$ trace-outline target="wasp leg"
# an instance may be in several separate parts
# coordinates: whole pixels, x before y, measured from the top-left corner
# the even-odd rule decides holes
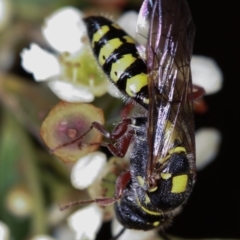
[[[112,132],[109,132],[105,129],[103,125],[97,122],[93,122],[92,125],[93,127],[101,133],[102,133],[102,135],[111,140],[117,140],[119,139],[126,134],[128,130],[128,126],[132,123],[132,119],[130,118],[125,118],[116,126]]]
[[[112,204],[119,200],[122,196],[124,190],[129,182],[131,178],[130,171],[128,171],[123,173],[117,178],[115,192],[115,196],[112,198],[98,198],[92,201],[100,205],[104,206]]]
[[[191,94],[190,100],[196,100],[204,96],[205,95],[205,91],[204,88],[201,87],[196,85],[193,85],[193,89],[192,96]]]
[[[82,143],[80,141],[79,146],[81,148],[86,146],[95,145],[100,145],[108,147],[108,148],[113,154],[117,156],[122,157],[124,156],[128,148],[128,146],[132,138],[133,134],[133,132],[128,130],[128,126],[132,123],[132,119],[130,118],[126,118],[121,121],[115,128],[112,132],[108,132],[104,127],[103,125],[97,122],[92,122],[92,123],[88,129],[80,136],[76,138],[69,142],[60,145],[52,149],[51,150],[52,153],[57,150],[63,147],[70,145],[79,141],[85,137],[93,128],[99,131],[103,136],[107,138],[111,141],[114,141],[119,142],[119,146],[117,147],[112,143]],[[122,139],[123,135],[124,136],[126,137]]]
[[[120,157],[124,157],[128,149],[130,143],[134,134],[134,131],[130,130],[129,131],[129,126],[132,122],[132,118],[128,118],[124,119],[116,126],[112,132],[108,132],[104,127],[104,126],[97,122],[93,122],[92,125],[95,129],[99,131],[100,133],[111,141],[115,141],[117,144],[117,146],[114,145],[116,144],[104,142],[100,145],[105,146],[114,154],[114,155]]]
[[[198,113],[205,113],[207,110],[207,105],[202,97],[205,95],[205,90],[203,88],[196,85],[193,85],[193,91],[192,95],[190,99],[193,100],[194,111]]]
[[[121,118],[123,119],[127,118],[127,115],[128,117],[130,113],[133,109],[134,105],[133,101],[130,101],[130,102],[126,104],[124,108],[121,112]]]
[[[119,200],[122,196],[123,192],[131,178],[130,171],[126,171],[128,172],[125,172],[118,177],[116,183],[115,196],[112,198],[99,198],[88,200],[83,200],[71,202],[63,206],[60,206],[60,210],[64,210],[70,207],[82,204],[97,203],[98,205],[105,206],[110,205],[114,203]]]

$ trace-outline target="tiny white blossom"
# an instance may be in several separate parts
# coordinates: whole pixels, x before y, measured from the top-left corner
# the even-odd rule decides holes
[[[94,240],[96,236],[96,235],[100,228],[102,223],[103,214],[103,210],[100,208],[95,204],[91,204],[73,213],[68,219],[68,224],[70,228],[74,230],[76,234],[75,239],[76,240]]]
[[[31,44],[29,49],[25,49],[21,52],[22,64],[25,70],[33,74],[36,81],[43,81],[60,73],[60,66],[57,58],[53,55],[39,47],[37,44]]]
[[[96,152],[91,153],[79,159],[75,164],[71,172],[71,181],[73,186],[78,189],[85,189],[91,185],[97,178],[104,169],[106,166],[107,159],[105,154],[101,152],[96,151]]]
[[[9,229],[7,225],[1,221],[0,222],[0,239],[3,240],[9,240],[10,238]]]
[[[221,134],[217,129],[211,128],[202,128],[197,131],[195,135],[196,141],[196,160],[197,170],[201,170],[207,165],[213,161],[217,154],[218,153],[221,141]]]

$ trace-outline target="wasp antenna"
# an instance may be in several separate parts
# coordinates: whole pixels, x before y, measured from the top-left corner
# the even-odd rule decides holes
[[[57,147],[50,149],[50,153],[54,153],[57,150],[64,147],[72,144],[82,139],[92,130],[93,127],[92,123],[89,128],[81,135],[70,141],[57,146]],[[85,144],[87,145],[91,145],[100,144],[98,143],[94,143],[90,144]],[[80,146],[84,146],[84,144],[82,143],[80,143]]]
[[[92,199],[94,200],[84,200],[71,202],[62,206],[59,206],[60,210],[62,211],[74,206],[85,204],[93,203],[96,202],[96,199]]]
[[[57,146],[57,147],[50,149],[50,153],[53,153],[57,150],[64,147],[72,144],[78,141],[83,138],[83,136],[79,136],[81,137],[78,137],[73,140],[66,143],[64,143],[60,145]]]

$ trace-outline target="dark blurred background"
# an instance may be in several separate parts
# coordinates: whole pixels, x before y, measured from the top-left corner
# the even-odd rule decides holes
[[[240,238],[240,232],[239,228],[240,220],[240,196],[239,191],[240,187],[238,154],[239,144],[238,142],[240,130],[239,121],[240,119],[239,112],[238,86],[239,50],[238,46],[239,42],[239,18],[235,6],[229,2],[209,1],[189,1],[189,3],[194,21],[196,26],[196,34],[193,54],[208,56],[214,59],[222,70],[224,78],[223,87],[221,91],[216,94],[205,97],[209,109],[206,115],[196,115],[196,128],[207,126],[213,127],[219,129],[222,135],[222,141],[218,155],[214,161],[203,170],[198,172],[197,181],[192,195],[182,214],[176,218],[174,224],[169,230],[174,234],[192,238],[192,237],[225,238]]]

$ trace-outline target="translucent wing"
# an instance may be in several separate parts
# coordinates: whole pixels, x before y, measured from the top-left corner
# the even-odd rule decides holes
[[[194,126],[191,97],[192,93],[192,87],[190,65],[194,32],[194,26],[187,3],[183,0],[145,0],[142,5],[138,20],[137,39],[140,43],[145,45],[147,70],[148,74],[149,111],[148,118],[148,134],[149,148],[148,171],[148,176],[151,176],[154,164],[160,159],[165,158],[169,150],[177,141],[185,146],[189,159],[193,163],[195,159]],[[195,171],[194,164],[192,164],[192,170]]]

